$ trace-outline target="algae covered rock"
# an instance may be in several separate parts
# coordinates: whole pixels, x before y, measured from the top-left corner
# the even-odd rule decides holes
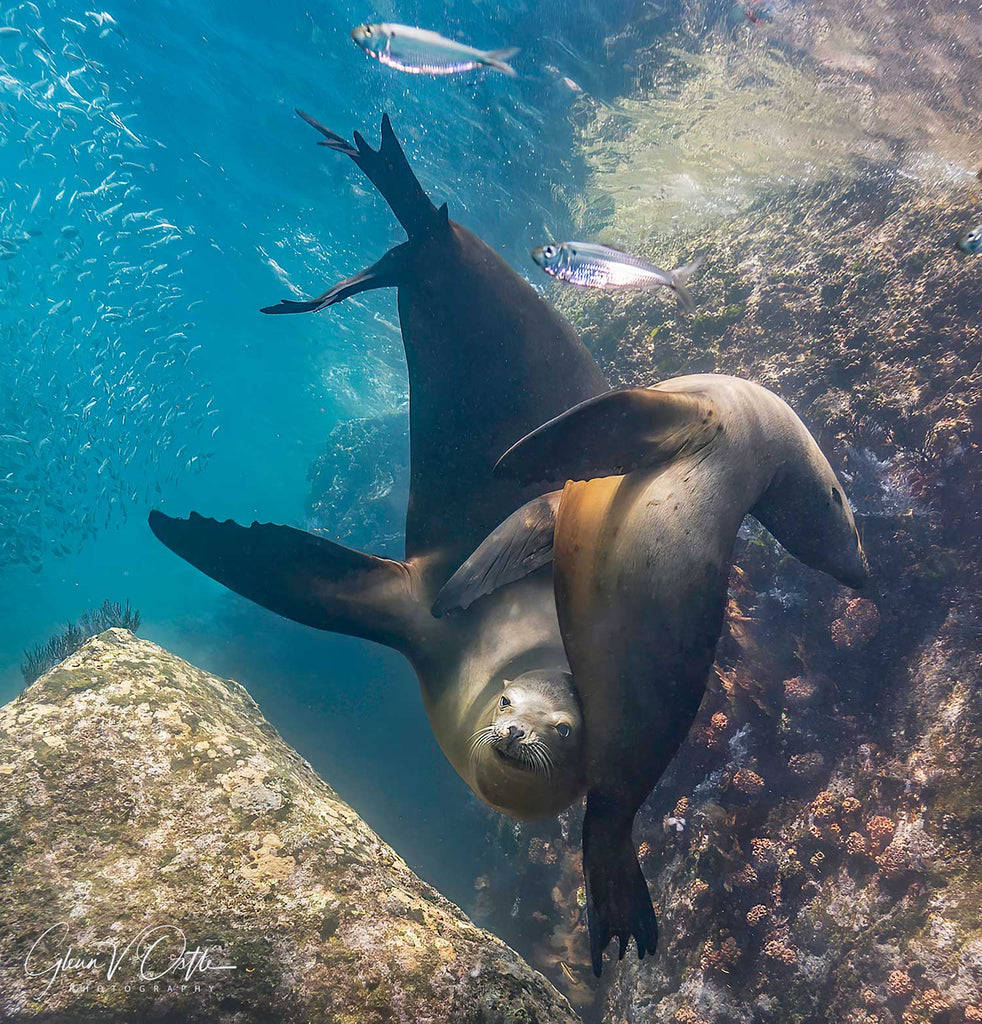
[[[472,1022],[563,1022],[577,1019],[561,996],[504,943],[473,925],[461,911],[414,875],[406,865],[277,734],[242,687],[208,674],[124,630],[114,628],[93,639],[0,711],[0,1021],[139,1021]]]

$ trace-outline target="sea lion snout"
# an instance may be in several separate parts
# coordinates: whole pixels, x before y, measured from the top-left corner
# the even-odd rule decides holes
[[[863,589],[871,576],[870,568],[866,553],[860,541],[855,557],[848,560],[849,564],[844,567],[838,577],[843,584],[855,590]]]
[[[505,726],[499,723],[495,735],[494,745],[499,749],[503,751],[510,751],[526,736],[526,730],[522,726],[512,723]]]

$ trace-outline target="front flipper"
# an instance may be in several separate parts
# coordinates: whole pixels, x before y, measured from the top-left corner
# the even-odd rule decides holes
[[[409,243],[402,243],[388,252],[375,264],[335,285],[320,296],[307,301],[281,300],[278,305],[263,307],[260,311],[267,314],[279,314],[317,312],[359,293],[371,290],[398,286],[403,277]]]
[[[287,526],[254,523],[248,529],[231,521],[220,522],[192,513],[188,519],[171,518],[155,510],[150,513],[149,524],[155,535],[171,550],[226,587],[280,615],[315,628],[361,637],[410,653],[421,638],[419,632],[428,618],[416,595],[416,574],[411,564],[372,556]]]
[[[630,937],[635,937],[639,959],[656,951],[658,935],[657,921],[646,881],[639,863],[631,835],[632,814],[625,824],[623,813],[611,814],[602,809],[611,802],[592,791],[588,796],[583,828],[583,859],[588,923],[592,964],[596,977],[602,976],[603,953],[613,936],[619,939],[618,959],[623,959]]]
[[[433,605],[432,614],[438,618],[455,609],[466,609],[480,597],[489,594],[508,583],[519,580],[552,560],[554,527],[562,491],[555,491],[532,500],[512,514],[490,534],[444,586]]]
[[[636,469],[670,461],[681,454],[695,452],[713,440],[721,429],[718,414],[710,395],[695,391],[682,393],[653,389],[624,389],[603,394],[587,400],[541,426],[513,445],[498,461],[493,474],[526,483],[623,475]]]

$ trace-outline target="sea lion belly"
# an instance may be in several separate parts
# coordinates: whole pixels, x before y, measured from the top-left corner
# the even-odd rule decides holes
[[[650,788],[685,736],[701,700],[706,674],[712,662],[724,608],[729,543],[710,544],[701,528],[700,489],[694,487],[689,467],[678,467],[567,484],[558,515],[554,553],[555,589],[560,626],[584,712],[586,772],[590,786],[641,775],[639,783]]]

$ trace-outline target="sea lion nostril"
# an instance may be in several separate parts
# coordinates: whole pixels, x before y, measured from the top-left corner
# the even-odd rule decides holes
[[[517,741],[525,736],[525,731],[519,727],[511,724],[508,729],[506,738],[509,745]]]

